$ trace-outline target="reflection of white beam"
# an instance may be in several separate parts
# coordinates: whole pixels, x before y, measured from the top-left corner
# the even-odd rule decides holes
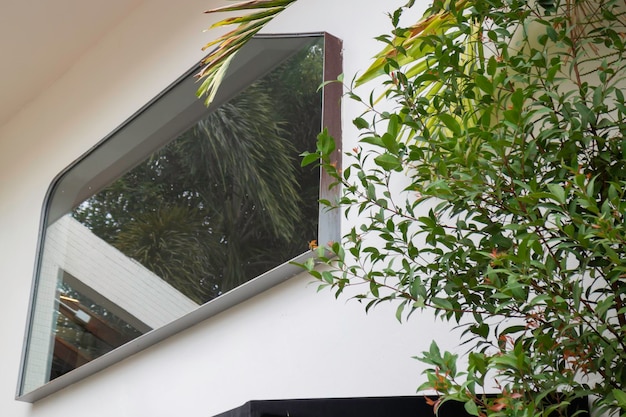
[[[153,329],[152,328],[127,311],[106,298],[101,294],[89,286],[66,271],[62,271],[62,282],[67,285],[72,289],[85,296],[97,304],[123,320],[142,333],[145,333]]]
[[[123,310],[133,317],[127,317],[130,323],[137,320],[152,328],[158,328],[196,309],[198,305],[139,263],[127,257],[119,251],[95,235],[86,227],[67,215],[60,219],[47,229],[46,250],[65,249],[55,257],[57,266],[71,276],[63,278],[79,292],[88,292],[86,295],[110,310]],[[112,311],[117,314],[121,312]]]
[[[60,296],[61,300],[59,303],[60,307],[64,308],[69,312],[76,318],[77,318],[83,322],[86,323],[89,321],[90,317],[88,314],[79,309],[75,309],[71,306],[63,301],[63,296]]]

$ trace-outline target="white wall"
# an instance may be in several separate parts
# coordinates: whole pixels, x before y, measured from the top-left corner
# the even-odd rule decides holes
[[[15,417],[52,417],[83,413],[93,416],[211,416],[253,399],[395,395],[412,395],[419,382],[420,365],[409,357],[426,349],[435,335],[445,344],[455,342],[444,326],[428,317],[416,317],[406,325],[397,324],[391,308],[380,308],[367,316],[357,302],[336,301],[328,292],[317,293],[308,276],[300,276],[32,405],[14,401],[36,249],[40,212],[46,190],[54,176],[147,102],[201,57],[200,47],[213,35],[201,33],[213,18],[200,13],[213,4],[208,0],[151,0],[145,2],[101,40],[64,75],[0,129],[0,278],[3,290],[0,314],[4,319],[0,352],[4,362],[0,374],[0,415]],[[378,46],[372,39],[389,27],[385,12],[406,0],[301,0],[269,26],[267,32],[293,32],[326,31],[344,40],[344,70],[348,80],[358,69],[364,69]],[[361,111],[348,102],[344,104],[344,147],[353,148],[355,135],[349,121]]]

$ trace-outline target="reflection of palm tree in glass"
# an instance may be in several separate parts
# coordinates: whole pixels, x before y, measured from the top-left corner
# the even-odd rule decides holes
[[[189,288],[182,291],[205,299],[236,286],[274,265],[276,257],[264,249],[291,238],[298,220],[300,204],[295,173],[291,159],[296,152],[292,144],[282,136],[266,94],[260,90],[253,89],[214,112],[157,154],[148,172],[153,175],[157,171],[164,187],[163,192],[148,197],[162,200],[154,202],[156,209],[138,217],[119,233],[114,242],[118,248],[167,280]]]
[[[91,228],[93,232],[154,272],[193,300],[202,303],[305,251],[307,240],[315,238],[317,231],[317,187],[319,173],[299,170],[297,156],[314,143],[314,136],[319,130],[321,109],[315,88],[321,81],[321,64],[316,79],[308,82],[311,91],[294,91],[292,86],[277,86],[276,75],[254,85],[206,117],[169,144],[76,210],[73,216]],[[291,104],[285,102],[285,93],[293,97]],[[315,56],[309,52],[305,57]]]

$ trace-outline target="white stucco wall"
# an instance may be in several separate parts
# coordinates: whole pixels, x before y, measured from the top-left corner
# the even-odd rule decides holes
[[[299,276],[32,405],[14,400],[30,294],[41,207],[49,183],[62,169],[90,148],[202,57],[200,47],[212,36],[201,32],[213,19],[201,13],[214,3],[209,0],[188,0],[183,2],[153,0],[144,2],[96,44],[65,74],[0,129],[0,279],[3,287],[0,315],[4,318],[1,351],[3,363],[0,375],[0,415],[15,417],[59,417],[80,412],[92,416],[210,416],[254,399],[397,395],[412,395],[419,384],[420,364],[410,357],[426,349],[434,336],[445,345],[453,346],[456,340],[443,325],[427,317],[416,317],[401,326],[394,318],[393,309],[382,307],[366,315],[358,302],[336,301],[329,292],[318,293],[306,275]],[[269,26],[266,32],[295,32],[326,31],[344,40],[344,71],[348,80],[357,70],[365,68],[378,45],[372,38],[389,27],[385,12],[406,0],[301,0]],[[362,111],[346,101],[343,112],[345,148],[353,148],[356,135],[349,120]]]

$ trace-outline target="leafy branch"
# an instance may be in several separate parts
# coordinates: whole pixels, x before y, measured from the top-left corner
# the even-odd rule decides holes
[[[386,46],[356,84],[382,79],[384,100],[397,106],[393,111],[376,111],[377,101],[366,102],[366,113],[353,121],[362,133],[359,147],[347,156],[354,160],[342,173],[334,170],[323,150],[332,139],[320,134],[317,154],[305,155],[305,163],[318,160],[345,190],[337,206],[361,216],[358,224],[338,243],[334,243],[317,259],[332,268],[318,273],[312,263],[306,265],[312,275],[341,294],[348,286],[367,284],[355,298],[368,301],[366,310],[382,302],[396,302],[399,320],[429,307],[442,319],[469,323],[463,333],[473,345],[468,371],[458,374],[453,366],[457,357],[432,348],[420,358],[435,367],[426,372],[428,380],[421,388],[434,390],[443,395],[436,404],[449,400],[465,401],[467,411],[476,415],[565,415],[571,400],[595,393],[599,409],[625,409],[618,393],[625,388],[624,352],[626,273],[623,253],[626,174],[624,167],[623,95],[618,87],[624,78],[623,14],[618,3],[608,1],[592,5],[585,1],[541,4],[536,8],[524,2],[474,1],[436,2],[420,22],[407,28],[398,27],[403,8],[391,14],[393,33],[379,38]],[[489,390],[489,380],[504,394],[494,400],[476,395],[478,387]],[[408,184],[402,191],[393,188],[398,181]],[[352,89],[348,96],[365,103]]]
[[[357,87],[376,80],[380,88],[365,101],[351,88],[347,96],[365,105],[365,113],[353,121],[361,133],[359,146],[345,156],[353,161],[341,172],[329,161],[334,141],[324,132],[318,138],[317,152],[304,154],[303,164],[320,163],[343,189],[342,199],[328,204],[341,210],[357,223],[341,240],[319,250],[317,261],[330,267],[319,271],[313,260],[303,266],[338,296],[348,287],[362,290],[355,296],[370,308],[382,302],[397,302],[396,316],[401,320],[428,307],[442,319],[464,324],[464,344],[470,348],[467,370],[457,370],[457,356],[440,350],[435,343],[418,358],[430,366],[422,388],[439,392],[435,407],[448,400],[464,401],[467,413],[479,416],[532,416],[569,415],[572,401],[593,394],[598,410],[626,413],[626,257],[623,250],[626,239],[626,105],[622,90],[626,77],[625,55],[626,11],[622,2],[614,0],[541,0],[536,3],[517,0],[436,0],[421,20],[407,27],[399,25],[403,12],[415,5],[413,0],[389,15],[394,30],[377,38],[384,44],[371,66],[355,81]],[[256,2],[236,4],[232,10],[265,3],[267,10],[230,21],[241,25],[219,41],[218,52],[210,58],[203,91],[213,95],[225,63],[252,33],[292,2]],[[483,391],[499,390],[497,398],[485,397]]]

